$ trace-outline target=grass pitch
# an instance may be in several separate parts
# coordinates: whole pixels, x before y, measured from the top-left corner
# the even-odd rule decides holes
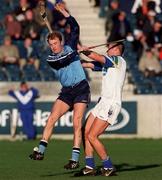
[[[117,169],[117,176],[107,177],[96,176],[94,177],[74,177],[74,173],[78,172],[78,170],[68,171],[63,169],[64,164],[66,164],[71,155],[72,141],[55,140],[51,140],[49,144],[43,161],[37,161],[29,160],[28,156],[32,151],[33,147],[35,147],[39,142],[39,140],[35,141],[17,141],[13,142],[7,141],[0,141],[0,180],[56,180],[79,179],[83,180],[87,179],[92,179],[96,180],[100,179],[125,180],[162,180],[162,139],[156,140],[118,139],[104,139],[103,142],[106,146],[113,162]],[[80,159],[81,163],[81,168],[84,166],[83,151]],[[101,163],[99,159],[96,155],[96,165],[100,167]]]

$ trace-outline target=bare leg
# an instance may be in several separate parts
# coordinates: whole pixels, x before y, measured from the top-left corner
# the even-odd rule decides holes
[[[70,107],[65,103],[62,101],[58,99],[57,99],[54,105],[53,106],[51,113],[47,121],[47,123],[44,129],[42,139],[48,142],[48,141],[50,138],[52,134],[53,130],[53,128],[57,120],[68,111]]]
[[[88,137],[89,141],[93,147],[96,151],[99,156],[102,160],[105,160],[107,157],[108,156],[106,150],[104,146],[101,142],[98,137],[100,136],[98,135],[101,135],[109,125],[109,123],[105,121],[101,120],[97,118],[96,118],[93,123],[89,132],[89,133]]]
[[[73,143],[74,147],[80,148],[82,138],[82,134],[81,130],[82,126],[82,120],[84,115],[85,109],[86,111],[87,104],[81,103],[76,103],[75,105],[74,103],[74,108],[73,121],[74,135],[74,139]]]
[[[93,154],[94,150],[90,142],[89,143],[88,135],[90,131],[90,130],[95,118],[92,113],[88,116],[85,128],[84,136],[85,144],[85,156],[92,157],[93,157]]]

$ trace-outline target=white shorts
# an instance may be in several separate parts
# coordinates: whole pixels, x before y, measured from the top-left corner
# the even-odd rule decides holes
[[[120,111],[121,107],[122,106],[116,103],[112,103],[111,105],[110,101],[109,103],[107,99],[101,98],[101,99],[92,110],[91,112],[93,115],[93,116],[98,118],[104,121],[106,121],[110,123],[112,125],[114,124]]]

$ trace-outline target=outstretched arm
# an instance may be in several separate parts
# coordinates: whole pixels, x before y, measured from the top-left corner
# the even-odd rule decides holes
[[[82,53],[91,59],[95,61],[93,62],[95,71],[101,70],[103,66],[104,67],[107,68],[112,67],[116,67],[116,65],[112,58],[107,56],[101,55],[88,49],[85,47],[82,48],[87,50],[81,50],[78,52]]]
[[[102,71],[103,66],[104,65],[99,62],[93,61],[87,61],[83,60],[81,61],[83,68],[89,68],[93,70],[94,71]]]
[[[106,63],[105,62],[105,57],[104,56],[97,53],[93,51],[89,50],[84,50],[79,52],[82,53],[88,57],[93,60],[101,63],[102,64]]]

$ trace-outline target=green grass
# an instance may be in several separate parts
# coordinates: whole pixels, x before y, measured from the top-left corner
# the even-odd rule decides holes
[[[63,180],[67,180],[73,178],[74,171],[75,173],[79,170],[71,171],[67,171],[63,169],[63,165],[68,162],[67,161],[70,157],[71,153],[72,141],[52,140],[50,142],[43,161],[33,161],[28,159],[28,155],[32,152],[33,147],[37,145],[39,141],[17,141],[13,142],[5,141],[0,141],[0,180]],[[125,180],[158,180],[162,179],[162,140],[154,140],[120,139],[105,139],[103,141],[107,148],[112,160],[118,171],[118,176],[108,177],[84,177],[74,178],[75,179],[93,179],[95,180],[100,179]],[[81,167],[85,166],[84,165],[83,153],[82,152],[81,161]],[[100,161],[98,157],[96,157],[96,165],[99,166],[101,165]]]

